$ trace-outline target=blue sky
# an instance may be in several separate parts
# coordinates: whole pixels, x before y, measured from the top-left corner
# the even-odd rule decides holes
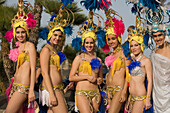
[[[124,20],[125,28],[125,32],[122,36],[122,42],[123,44],[124,40],[127,36],[127,30],[128,26],[133,25],[135,25],[135,15],[131,13],[131,10],[132,4],[127,5],[126,2],[126,0],[112,0],[112,4],[111,8],[118,12],[121,17],[122,15],[123,22]],[[50,21],[50,15],[44,12],[42,13],[41,26],[42,27],[46,27],[48,24],[49,19]],[[72,39],[76,37],[77,35],[77,33],[79,26],[74,26],[74,31],[72,36],[68,37],[67,36],[66,43],[67,44],[71,44]],[[18,1],[19,0],[7,0],[6,4],[10,6],[16,6]],[[88,12],[85,8],[80,5],[80,0],[73,0],[78,3],[78,7],[82,8],[84,10],[80,13],[86,14],[84,15],[88,16]],[[106,20],[105,15],[103,10],[98,10],[100,11],[94,11],[97,13],[101,15],[104,19],[105,20]],[[40,50],[42,45],[47,42],[40,40],[39,39],[38,50]],[[26,0],[29,1],[32,5],[34,4],[34,0]],[[97,19],[94,19],[94,22],[97,22]]]

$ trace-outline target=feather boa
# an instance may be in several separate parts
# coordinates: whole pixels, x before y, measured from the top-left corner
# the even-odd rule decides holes
[[[96,58],[92,59],[90,63],[92,70],[95,70],[96,68],[99,69],[101,67],[100,60]]]
[[[11,41],[13,37],[13,29],[12,29],[8,31],[7,31],[4,37],[6,38],[8,42],[12,42]]]
[[[28,29],[29,28],[37,27],[36,26],[36,20],[34,20],[34,15],[33,15],[30,13],[27,14],[28,18],[26,21]]]
[[[17,48],[13,49],[10,50],[9,59],[10,59],[15,62],[19,59],[18,58],[19,52]]]
[[[105,59],[105,64],[108,68],[110,65],[112,69],[113,67],[113,65],[112,65],[114,61],[116,58],[113,56],[107,56]]]
[[[141,67],[141,62],[136,60],[132,62],[131,63],[129,66],[127,66],[129,70],[130,75],[132,73],[130,72],[136,68],[134,67]]]
[[[67,59],[64,53],[60,52],[56,53],[59,55],[60,59],[60,63],[61,65],[63,61]]]
[[[43,39],[44,40],[46,40],[48,36],[49,30],[48,28],[44,28],[40,33],[39,31],[39,37]]]
[[[83,3],[83,7],[84,5],[86,9],[89,10],[94,10],[94,12],[97,8],[99,11],[100,7],[100,2],[99,4],[98,0],[84,0],[80,2],[81,6]]]
[[[82,44],[82,39],[78,37],[76,37],[76,38],[72,40],[72,48],[73,46],[75,50],[81,50]]]
[[[123,34],[125,30],[125,28],[124,24],[122,20],[119,20],[115,18],[112,19],[112,20],[114,23],[114,30],[116,34],[116,38],[117,36],[121,36],[121,34]],[[105,27],[109,27],[107,26],[111,24],[109,20],[108,19],[105,23],[105,25],[108,25]]]

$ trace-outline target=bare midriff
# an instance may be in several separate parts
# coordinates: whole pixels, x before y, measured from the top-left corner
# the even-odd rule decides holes
[[[16,72],[14,76],[14,82],[17,83],[29,86],[30,84],[31,73],[30,62],[24,62],[19,68]]]
[[[121,86],[123,88],[124,83],[125,79],[125,69],[123,68],[119,69],[121,70],[115,71],[115,72],[113,76],[112,75],[112,69],[109,70],[109,74],[107,76],[106,82],[107,86],[112,87],[117,86]]]
[[[144,82],[145,81],[145,77],[139,76],[131,76],[130,84],[129,91],[132,96],[145,96],[146,94],[146,90]]]
[[[87,80],[83,80],[85,81],[81,81],[77,82],[76,90],[97,90],[98,88],[97,82],[92,83]],[[81,76],[85,76],[86,75],[91,76],[95,76],[97,78],[98,75],[93,72],[92,71],[92,75],[88,75],[87,73],[78,72],[80,73],[77,75]]]
[[[49,75],[53,86],[57,85],[61,85],[62,83],[62,77],[60,71],[59,72],[57,66],[53,65],[50,65],[49,68],[50,72],[49,70]],[[45,82],[43,79],[42,84],[42,86],[45,86]]]

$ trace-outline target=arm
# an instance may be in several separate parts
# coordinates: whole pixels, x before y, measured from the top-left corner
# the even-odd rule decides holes
[[[151,106],[150,100],[152,88],[152,83],[153,85],[152,81],[153,83],[152,74],[152,64],[150,60],[150,59],[147,58],[146,62],[144,63],[148,65],[145,65],[145,68],[147,76],[148,84],[147,89],[146,102],[145,103],[146,109],[149,109]]]
[[[100,85],[103,81],[103,69],[102,60],[100,59],[99,58],[101,66],[99,70],[99,75],[97,79],[97,84]]]
[[[39,67],[36,71],[36,83],[38,83],[38,79],[41,72],[41,69]]]
[[[43,78],[45,82],[45,84],[50,96],[50,104],[53,105],[57,105],[57,100],[55,94],[53,90],[52,84],[49,73],[49,66],[50,54],[50,50],[46,47],[44,47],[41,52],[40,55],[40,64]]]
[[[31,102],[35,100],[34,88],[35,82],[35,78],[36,74],[35,76],[36,70],[36,50],[34,44],[30,43],[28,43],[28,47],[29,49],[28,50],[30,58],[30,64],[31,74],[30,85],[28,97],[28,102]]]
[[[75,74],[76,74],[80,64],[80,60],[81,60],[80,56],[76,56],[76,57],[73,62],[72,65],[72,66],[69,77],[69,81],[80,81],[87,80],[88,76],[89,75],[79,76],[75,76]]]
[[[127,77],[126,72],[128,67],[127,66],[129,63],[129,61],[126,61],[125,55],[123,61],[125,64],[125,81],[124,79],[125,83],[124,81],[124,86],[122,91],[120,100],[118,101],[123,102],[126,100],[127,90],[128,86],[128,82],[126,80],[126,75]]]

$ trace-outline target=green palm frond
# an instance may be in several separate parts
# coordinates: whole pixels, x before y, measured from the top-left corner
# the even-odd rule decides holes
[[[43,6],[44,6],[45,9],[44,10],[45,12],[51,15],[56,14],[58,14],[58,12],[60,8],[61,4],[62,5],[59,1],[53,0],[38,0],[39,3]],[[77,3],[72,3],[71,7],[69,4],[67,7],[69,9],[74,13],[75,19],[74,25],[79,25],[83,23],[87,20],[87,18],[84,14],[78,13],[82,11],[82,9],[80,8],[78,8]],[[66,18],[67,14],[64,14],[64,18]],[[71,16],[71,20],[73,19]]]

